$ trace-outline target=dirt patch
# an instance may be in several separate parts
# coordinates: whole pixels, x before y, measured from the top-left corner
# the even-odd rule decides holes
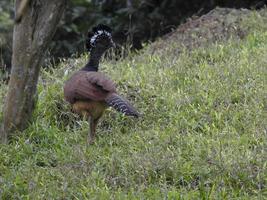
[[[175,44],[177,46],[186,47],[187,49],[191,49],[200,46],[205,46],[218,41],[222,41],[231,38],[239,39],[243,39],[249,33],[248,27],[244,26],[244,22],[253,11],[245,9],[216,8],[205,15],[198,17],[194,17],[190,18],[187,22],[181,25],[174,31],[166,35],[151,45],[152,52],[164,49],[164,44],[169,43]]]

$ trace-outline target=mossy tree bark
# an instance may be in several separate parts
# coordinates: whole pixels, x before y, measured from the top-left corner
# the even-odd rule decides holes
[[[54,33],[66,6],[66,0],[31,0],[25,10],[21,22],[14,25],[13,40],[12,66],[8,92],[6,98],[4,108],[4,114],[1,136],[2,141],[6,141],[9,135],[12,135],[16,130],[20,131],[26,128],[31,119],[35,103],[37,98],[36,91],[41,62],[44,54],[54,34]],[[22,0],[16,0],[15,6],[15,10],[17,10]]]

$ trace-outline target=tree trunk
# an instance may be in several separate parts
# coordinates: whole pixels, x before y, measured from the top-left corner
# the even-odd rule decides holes
[[[66,0],[31,0],[23,15],[22,21],[14,26],[13,39],[13,44],[12,65],[11,74],[8,91],[4,107],[4,116],[1,134],[1,140],[6,141],[7,137],[16,131],[20,131],[26,128],[31,118],[35,103],[37,99],[36,91],[41,62],[44,54],[55,32],[58,23],[66,6]],[[22,0],[16,0],[15,6],[15,10],[17,10]]]

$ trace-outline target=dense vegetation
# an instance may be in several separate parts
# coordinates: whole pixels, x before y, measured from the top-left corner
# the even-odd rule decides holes
[[[88,29],[99,23],[103,23],[111,26],[114,31],[114,38],[117,44],[123,44],[128,41],[134,49],[141,49],[143,41],[153,40],[158,37],[169,32],[186,19],[194,15],[200,15],[205,13],[217,6],[226,7],[246,8],[253,7],[260,7],[267,2],[264,0],[223,0],[206,0],[202,1],[196,0],[160,0],[111,0],[107,1],[97,0],[70,0],[66,11],[59,26],[53,41],[49,48],[49,52],[46,56],[45,65],[56,60],[60,57],[68,57],[84,51],[84,37]],[[14,10],[13,5],[14,1],[6,0],[0,1],[0,80],[1,78],[1,68],[5,67],[10,68],[11,64],[12,33]]]
[[[190,49],[173,37],[158,42],[145,48],[137,55],[131,55],[125,60],[104,62],[100,69],[110,75],[117,83],[120,91],[131,100],[143,115],[142,119],[135,121],[111,110],[107,112],[98,129],[98,134],[95,145],[86,146],[86,136],[89,124],[71,113],[69,107],[63,99],[62,90],[63,83],[72,72],[82,66],[87,61],[87,55],[60,63],[56,69],[43,70],[38,88],[39,98],[33,124],[18,137],[14,137],[9,144],[0,146],[0,199],[88,199],[167,199],[209,199],[263,199],[266,191],[267,178],[266,163],[266,83],[267,31],[267,9],[260,12],[251,12],[241,22],[247,33],[242,39],[238,39],[233,35],[226,38]],[[1,85],[0,100],[2,102],[7,89],[5,85]],[[195,32],[191,37],[196,38]]]

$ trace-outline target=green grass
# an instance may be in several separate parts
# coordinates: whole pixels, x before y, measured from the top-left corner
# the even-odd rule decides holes
[[[143,115],[141,119],[137,120],[126,117],[112,110],[108,110],[97,130],[98,134],[95,145],[86,146],[86,137],[89,124],[71,113],[68,104],[64,102],[62,89],[64,82],[72,72],[84,64],[87,59],[85,55],[79,59],[62,62],[56,70],[43,71],[38,88],[39,100],[34,116],[34,122],[19,137],[13,138],[9,145],[0,145],[0,199],[262,199],[266,198],[267,171],[266,108],[267,28],[260,18],[257,14],[252,14],[249,19],[253,28],[243,40],[230,39],[226,41],[211,44],[207,47],[196,48],[192,51],[183,50],[181,54],[175,53],[177,46],[170,42],[165,45],[166,51],[158,51],[151,54],[149,46],[137,55],[133,55],[124,60],[104,62],[100,68],[118,83],[118,91],[131,100]],[[1,102],[7,87],[1,86]]]

